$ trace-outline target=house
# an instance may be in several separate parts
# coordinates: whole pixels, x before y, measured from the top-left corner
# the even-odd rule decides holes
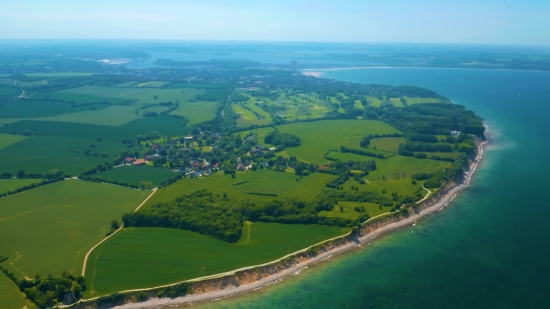
[[[159,147],[159,145],[157,144],[153,144],[151,148],[154,149],[158,149]]]
[[[260,146],[260,145],[255,148],[262,150],[266,150],[268,148],[264,146]]]
[[[237,167],[237,171],[244,171],[245,169],[243,165],[242,164],[238,164]]]
[[[145,156],[144,159],[148,161],[154,160],[160,157],[161,156],[157,153],[154,154]]]
[[[73,303],[75,299],[73,292],[67,292],[64,297],[63,304],[68,305]]]
[[[318,166],[320,167],[317,169],[322,170],[324,171],[329,170],[329,167],[325,165],[326,166]]]
[[[207,165],[203,165],[202,168],[204,171],[210,170],[212,167],[210,164],[205,164]]]
[[[218,168],[219,164],[220,163],[215,163],[213,166],[213,168]]]
[[[451,136],[455,136],[454,137],[459,135],[462,133],[459,131],[451,131]]]
[[[261,149],[257,148],[249,152],[252,154],[257,155],[261,155],[263,152]]]
[[[274,147],[268,148],[270,151],[274,151],[277,149]]]
[[[192,140],[193,138],[193,136],[188,136],[183,138],[185,139],[183,140],[189,141],[187,140]]]
[[[130,163],[134,161],[135,161],[135,159],[130,157],[126,157],[124,160],[126,163]]]
[[[138,159],[134,161],[131,163],[135,166],[136,165],[140,165],[148,163],[145,161],[147,160],[142,159]]]

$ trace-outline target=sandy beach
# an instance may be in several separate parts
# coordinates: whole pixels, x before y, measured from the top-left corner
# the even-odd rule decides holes
[[[183,305],[183,306],[219,300],[240,295],[254,291],[281,281],[286,277],[299,273],[302,269],[320,262],[335,255],[343,253],[349,250],[358,249],[361,245],[369,242],[381,235],[413,224],[418,220],[426,216],[441,210],[451,202],[457,194],[469,186],[473,175],[479,164],[482,158],[484,149],[488,141],[479,143],[477,156],[470,166],[469,170],[465,171],[463,179],[459,184],[455,185],[447,191],[443,196],[429,198],[426,203],[432,201],[434,205],[428,205],[420,211],[398,221],[387,224],[366,233],[357,238],[355,241],[350,241],[321,253],[314,257],[303,261],[274,274],[253,282],[236,286],[228,285],[224,288],[210,291],[198,294],[190,294],[183,297],[173,298],[164,298],[160,299],[156,298],[143,302],[135,303],[129,303],[116,307],[127,309],[172,307],[176,305]],[[226,273],[228,274],[235,273],[235,271]]]

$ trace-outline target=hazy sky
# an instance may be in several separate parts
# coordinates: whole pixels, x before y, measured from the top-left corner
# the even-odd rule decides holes
[[[550,0],[462,0],[458,1],[434,0],[364,0],[360,1],[344,0],[279,0],[275,1],[245,0],[149,0],[93,0],[46,0],[0,0],[0,39],[35,38],[119,38],[142,39],[211,40],[311,41],[479,43],[550,45]]]

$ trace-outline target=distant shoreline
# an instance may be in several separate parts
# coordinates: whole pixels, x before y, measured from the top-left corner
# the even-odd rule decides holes
[[[311,68],[301,69],[302,75],[315,77],[319,78],[324,74],[330,71],[357,70],[355,69],[420,69],[443,70],[483,70],[506,71],[525,71],[546,72],[550,72],[546,70],[523,69],[510,69],[494,68],[456,67],[431,67],[411,66],[407,67],[381,66],[353,66],[349,67],[322,68]]]
[[[472,178],[483,157],[484,149],[490,142],[490,137],[486,126],[486,134],[487,140],[477,142],[478,153],[459,182],[451,181],[443,185],[437,194],[432,196],[419,204],[416,212],[409,216],[390,217],[386,220],[375,221],[370,224],[364,224],[361,230],[361,235],[353,240],[344,238],[340,243],[326,244],[326,250],[311,258],[296,256],[295,261],[291,266],[279,265],[283,262],[275,262],[264,274],[260,269],[255,277],[248,274],[235,274],[215,279],[197,282],[189,281],[195,293],[176,298],[153,298],[143,302],[127,303],[116,308],[125,309],[168,308],[177,305],[188,306],[225,299],[253,292],[262,288],[276,283],[294,274],[299,274],[301,270],[339,254],[358,248],[379,236],[395,230],[415,224],[420,219],[443,209],[462,191],[469,186]]]

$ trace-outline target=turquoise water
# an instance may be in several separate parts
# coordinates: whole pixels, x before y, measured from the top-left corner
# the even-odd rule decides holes
[[[484,159],[474,178],[472,185],[441,212],[425,219],[415,226],[387,235],[352,253],[337,257],[322,265],[308,268],[299,275],[256,293],[203,306],[213,308],[550,308],[550,137],[550,73],[539,72],[466,70],[426,69],[364,69],[329,72],[325,77],[357,82],[399,85],[415,85],[432,89],[450,98],[453,102],[465,105],[485,118],[494,140],[486,151]]]

